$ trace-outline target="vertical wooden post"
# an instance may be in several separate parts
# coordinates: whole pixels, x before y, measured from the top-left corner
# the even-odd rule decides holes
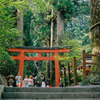
[[[77,85],[77,70],[76,61],[76,57],[73,57],[74,67],[74,77],[75,85]]]
[[[20,75],[23,81],[23,74],[24,62],[24,52],[22,51],[20,56],[20,60],[19,71]],[[21,82],[21,86],[22,88],[22,84]]]
[[[71,79],[70,74],[70,70],[69,61],[67,65],[68,67],[68,85],[71,86]]]
[[[66,82],[66,68],[64,68],[64,85],[65,87],[67,83]]]
[[[59,62],[56,58],[55,61],[55,76],[56,82],[56,86],[57,88],[60,82],[60,78],[59,71]],[[58,54],[59,53],[55,52],[55,56],[58,56]]]
[[[83,81],[87,80],[86,79],[86,56],[85,51],[84,49],[82,53],[83,63]]]

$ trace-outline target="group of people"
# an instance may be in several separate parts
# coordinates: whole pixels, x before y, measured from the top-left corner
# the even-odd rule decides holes
[[[35,86],[36,81],[37,77],[37,70],[39,67],[37,65],[37,68],[33,74],[34,75],[30,75],[28,79],[28,76],[26,75],[23,81],[24,86],[27,87],[31,87]],[[17,87],[21,87],[20,86],[22,82],[22,79],[20,75],[20,73],[18,73],[18,75],[14,78],[16,79],[16,83]],[[40,77],[42,81],[42,86],[40,87],[46,87],[46,84],[47,80],[44,74],[45,73],[41,73],[42,76]]]
[[[32,87],[33,85],[33,78],[30,74],[29,79],[27,75],[26,75],[23,82],[26,88],[27,87]]]
[[[36,85],[38,86],[39,83],[35,81],[36,79],[36,77],[34,77],[31,75],[30,74],[29,78],[26,76],[28,75],[26,75],[23,82],[25,87],[32,87]],[[42,77],[40,77],[42,80],[42,86],[40,87],[46,87],[46,78],[44,74],[45,73],[41,73]]]

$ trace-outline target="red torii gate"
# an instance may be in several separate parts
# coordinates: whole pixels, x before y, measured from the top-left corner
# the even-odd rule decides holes
[[[20,60],[19,68],[19,72],[23,80],[23,74],[24,60],[54,60],[55,62],[55,73],[56,83],[56,87],[58,87],[60,81],[59,70],[59,61],[54,57],[59,55],[57,54],[60,53],[67,53],[71,50],[70,49],[69,50],[70,46],[67,46],[63,48],[57,47],[51,47],[53,48],[47,47],[27,47],[23,46],[21,47],[13,48],[9,48],[9,51],[12,52],[20,52],[20,55],[16,56],[12,56],[12,59],[15,60]],[[54,56],[50,57],[41,57],[41,53],[54,53]],[[29,57],[24,54],[26,53],[38,53],[38,56],[36,57]]]

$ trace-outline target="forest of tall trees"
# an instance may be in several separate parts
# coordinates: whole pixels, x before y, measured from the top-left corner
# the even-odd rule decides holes
[[[13,61],[11,57],[13,55],[17,55],[19,54],[9,52],[9,48],[14,47],[23,46],[44,47],[62,47],[67,45],[71,45],[72,47],[71,51],[70,53],[60,54],[58,55],[62,55],[64,57],[68,57],[68,61],[61,61],[60,64],[60,68],[61,70],[62,66],[66,68],[67,66],[67,62],[72,62],[73,56],[79,57],[81,54],[82,50],[86,50],[87,53],[99,53],[100,49],[99,44],[99,36],[100,30],[98,25],[92,29],[91,30],[92,39],[89,39],[90,27],[95,24],[99,22],[100,18],[99,14],[100,8],[99,10],[100,5],[100,1],[98,0],[86,0],[0,0],[0,73],[6,77],[11,74],[16,75],[18,71],[19,61]],[[49,81],[50,84],[55,84],[55,77],[54,75],[55,71],[54,62],[44,61],[38,61],[38,66],[40,66],[39,71],[39,76],[41,72],[44,72]],[[27,73],[28,76],[34,72],[35,67],[36,63],[33,61],[25,61],[24,64],[24,77]],[[35,53],[26,53],[27,56],[37,56],[37,54]],[[42,56],[51,56],[53,55],[46,54],[42,54]],[[98,65],[97,67],[93,67],[92,70],[98,70]],[[91,17],[91,21],[90,22],[90,17]],[[90,11],[90,7],[91,5],[91,9]],[[99,62],[99,57],[98,60]],[[52,79],[51,81],[49,80]],[[90,15],[91,12],[91,16]]]

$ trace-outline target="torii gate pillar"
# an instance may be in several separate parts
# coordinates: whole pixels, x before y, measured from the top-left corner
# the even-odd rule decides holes
[[[23,75],[24,63],[24,53],[25,52],[21,51],[20,59],[19,70],[20,75],[22,78],[23,81]]]
[[[59,62],[56,58],[55,61],[55,71],[56,83],[57,88],[60,82],[60,77],[59,66]],[[57,54],[59,53],[55,52],[55,56],[59,55]]]

